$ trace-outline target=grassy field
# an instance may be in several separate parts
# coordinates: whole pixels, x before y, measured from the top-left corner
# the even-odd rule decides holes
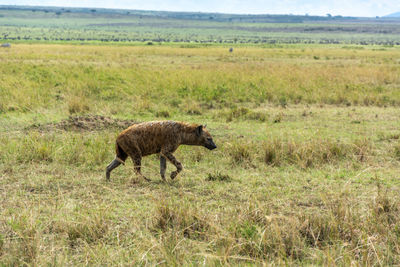
[[[184,45],[122,46],[15,44],[9,49],[0,49],[0,261],[2,265],[230,265],[246,264],[297,265],[400,265],[400,184],[399,180],[400,162],[400,50],[399,46],[285,45],[264,47],[236,46],[231,54],[225,46],[189,47]],[[112,172],[110,183],[105,181],[105,167],[114,157],[115,136],[130,123],[166,119],[207,124],[218,148],[212,152],[200,147],[180,147],[175,155],[185,166],[181,176],[167,183],[160,181],[158,156],[144,158],[143,173],[153,182],[145,182],[135,178],[131,161]],[[167,173],[175,170],[169,163]]]
[[[107,43],[117,43],[131,44],[136,42],[163,43],[167,42],[204,43],[232,43],[243,44],[256,43],[260,44],[283,43],[324,43],[400,45],[400,18],[361,18],[334,16],[335,17],[280,15],[241,15],[210,13],[182,12],[166,12],[131,10],[96,9],[44,7],[15,7],[0,6],[0,40],[16,42],[44,42]]]

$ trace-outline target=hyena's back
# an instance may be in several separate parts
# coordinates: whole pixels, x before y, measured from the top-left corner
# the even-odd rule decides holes
[[[117,144],[122,150],[126,151],[132,148],[138,149],[142,156],[159,153],[163,147],[175,147],[179,142],[179,133],[183,127],[182,123],[170,121],[157,121],[155,122],[147,122],[134,125],[123,131],[117,138]]]

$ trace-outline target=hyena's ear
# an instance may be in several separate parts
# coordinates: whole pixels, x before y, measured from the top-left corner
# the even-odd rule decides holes
[[[200,137],[203,131],[203,125],[201,125],[197,127],[196,128],[195,132],[198,137]]]

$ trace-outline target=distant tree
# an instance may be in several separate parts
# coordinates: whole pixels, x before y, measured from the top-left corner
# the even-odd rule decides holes
[[[59,16],[60,15],[63,13],[59,11],[55,13],[55,14]]]
[[[96,9],[92,9],[90,10],[92,13],[96,12]]]
[[[329,13],[325,15],[327,15],[327,17],[331,18],[333,16]]]

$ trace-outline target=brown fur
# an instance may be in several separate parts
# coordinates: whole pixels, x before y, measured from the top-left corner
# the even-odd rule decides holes
[[[125,161],[128,156],[131,157],[137,174],[147,180],[149,180],[141,174],[141,160],[143,156],[160,153],[160,173],[163,180],[165,180],[166,158],[178,169],[170,174],[173,180],[182,169],[182,164],[171,154],[181,145],[191,145],[204,146],[211,150],[216,147],[209,132],[202,125],[183,123],[185,122],[165,121],[152,121],[133,125],[120,133],[116,141],[116,158],[107,168],[107,180],[111,171]]]

